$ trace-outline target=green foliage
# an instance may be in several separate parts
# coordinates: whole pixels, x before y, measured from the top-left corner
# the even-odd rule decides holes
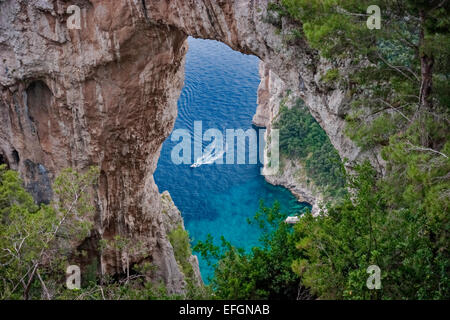
[[[350,109],[346,134],[364,150],[381,154],[386,162],[384,176],[379,176],[366,164],[355,167],[358,174],[349,180],[353,195],[340,203],[328,206],[326,212],[317,217],[305,215],[295,229],[301,239],[297,245],[303,258],[297,259],[293,266],[304,282],[314,293],[323,298],[443,299],[449,299],[449,199],[450,181],[448,173],[450,168],[449,117],[450,93],[449,69],[450,37],[450,3],[446,1],[423,1],[403,0],[399,1],[313,0],[281,0],[270,6],[270,10],[297,23],[307,43],[337,68],[346,60],[347,70],[339,68],[339,80],[348,91]],[[366,269],[369,264],[377,264],[382,270],[382,290],[370,291],[365,287]],[[369,30],[366,26],[368,5],[378,5],[381,9],[382,21],[380,30]],[[288,153],[298,151],[289,145]],[[321,80],[327,82],[327,76]]]
[[[333,82],[339,79],[339,70],[335,68],[331,68],[333,69],[329,69],[321,79],[323,82],[328,83]]]
[[[88,236],[92,226],[94,208],[91,204],[91,192],[97,181],[99,172],[97,168],[92,168],[83,174],[70,169],[63,170],[55,180],[53,190],[57,197],[49,206],[39,206],[35,204],[30,194],[26,192],[17,172],[9,170],[3,165],[0,170],[0,299],[64,299],[93,300],[102,299],[121,300],[176,299],[188,298],[205,299],[212,296],[208,289],[200,286],[188,279],[187,295],[169,295],[163,283],[158,285],[148,282],[147,276],[157,268],[146,261],[137,265],[127,265],[127,276],[120,278],[107,276],[97,277],[98,260],[94,259],[85,269],[82,278],[82,288],[78,290],[70,290],[66,288],[66,268],[73,253],[73,245]],[[170,236],[177,258],[187,277],[193,276],[192,266],[187,262],[190,255],[189,239],[187,233],[181,228],[176,228]],[[138,243],[131,243],[129,238],[118,236],[111,240],[101,239],[99,243],[100,252],[108,247],[116,248],[127,255],[142,253],[142,245]]]
[[[63,300],[170,300],[193,299],[198,299],[203,300],[211,298],[211,293],[208,288],[197,285],[188,280],[186,294],[169,294],[164,282],[156,283],[147,280],[147,275],[157,268],[150,263],[145,262],[138,265],[134,265],[131,269],[132,276],[118,279],[107,275],[103,275],[100,281],[94,278],[85,285],[80,290],[69,290],[64,288],[52,299]]]
[[[56,300],[170,300],[180,299],[184,297],[174,295],[167,294],[167,289],[163,283],[156,284],[146,281],[143,277],[135,279],[132,281],[116,281],[112,278],[104,277],[103,281],[101,285],[95,282],[91,282],[88,286],[83,287],[79,290],[75,290],[63,289],[58,295],[53,298]]]
[[[430,221],[430,211],[425,210],[426,206],[423,199],[418,199],[406,206],[390,204],[391,188],[386,186],[386,180],[378,180],[374,170],[366,163],[356,168],[358,174],[350,178],[350,186],[355,192],[354,196],[339,204],[329,207],[327,213],[315,217],[306,214],[296,226],[296,232],[301,240],[297,244],[297,248],[304,257],[295,261],[293,268],[302,278],[303,283],[322,299],[448,299],[450,295],[449,257],[446,245],[448,241],[448,219],[442,211]],[[368,277],[366,270],[368,265],[378,265],[382,272],[382,290],[369,290],[365,284]],[[440,208],[448,211],[448,207]]]
[[[53,290],[60,290],[65,274],[65,268],[70,251],[72,241],[82,239],[87,236],[92,225],[91,215],[94,210],[90,204],[88,188],[92,186],[98,175],[98,170],[94,168],[85,174],[79,174],[70,169],[63,171],[60,176],[56,178],[53,188],[58,200],[47,206],[43,205],[39,207],[35,205],[31,196],[24,190],[22,182],[16,172],[8,170],[4,166],[0,166],[0,211],[1,215],[0,232],[0,292],[2,299],[13,299],[39,297],[50,298],[49,287]],[[63,277],[52,277],[55,273]]]
[[[304,164],[307,176],[312,180],[328,194],[335,197],[339,197],[345,193],[343,188],[345,184],[345,172],[342,163],[338,154],[332,145],[324,131],[311,115],[300,99],[297,104],[290,109],[283,105],[281,106],[278,120],[273,127],[280,129],[280,153],[290,158],[299,160]]]
[[[175,257],[179,265],[180,265],[185,276],[189,279],[193,278],[194,272],[191,264],[189,260],[192,254],[190,245],[190,241],[189,236],[186,230],[180,225],[174,229],[170,232],[168,236],[174,250]]]
[[[242,249],[234,247],[222,237],[222,243],[220,247],[213,245],[213,238],[209,235],[205,242],[199,241],[194,250],[200,253],[210,261],[217,259],[214,276],[211,280],[211,284],[215,297],[221,299],[296,299],[299,292],[303,292],[300,283],[300,279],[291,269],[291,264],[298,255],[295,248],[295,244],[298,239],[292,231],[292,227],[284,222],[286,215],[280,212],[279,204],[275,203],[273,208],[267,208],[261,203],[260,210],[250,222],[257,225],[264,231],[260,240],[261,246],[255,247],[248,253]],[[309,297],[307,290],[304,297]]]
[[[358,115],[354,114],[352,118],[350,115],[347,119],[347,126],[345,130],[346,134],[354,140],[357,144],[360,147],[364,150],[369,150],[379,145],[387,145],[390,137],[397,131],[396,125],[400,119],[398,115],[394,114],[384,114],[378,117],[371,122],[369,126],[359,120]]]
[[[97,168],[92,168],[83,174],[70,169],[63,170],[52,186],[57,199],[47,206],[37,206],[30,195],[25,190],[17,172],[9,170],[3,165],[0,170],[0,299],[37,299],[118,300],[181,299],[205,299],[211,297],[211,292],[193,282],[193,269],[188,260],[191,254],[188,234],[179,226],[169,236],[175,251],[175,255],[187,278],[187,293],[183,295],[169,295],[163,283],[158,285],[148,281],[147,276],[157,268],[148,262],[132,265],[128,264],[128,255],[138,254],[145,260],[146,256],[141,243],[131,243],[130,239],[117,235],[112,240],[100,239],[99,244],[100,252],[108,247],[116,249],[124,253],[127,260],[127,276],[123,277],[98,276],[98,260],[94,259],[84,270],[82,278],[82,289],[69,291],[66,287],[66,268],[73,254],[73,245],[88,236],[92,226],[94,208],[91,203],[90,193],[97,181],[99,172]]]
[[[439,0],[429,1],[404,0],[395,2],[388,0],[281,0],[268,6],[268,11],[276,11],[282,15],[287,16],[300,23],[306,38],[311,46],[320,50],[323,57],[332,58],[343,55],[354,58],[359,54],[367,55],[378,45],[377,41],[384,38],[391,39],[398,39],[403,36],[407,28],[413,28],[417,29],[419,20],[415,18],[422,14],[428,19],[423,23],[424,31],[428,34],[442,34],[448,32],[450,21],[448,14],[448,4]],[[381,8],[382,20],[382,28],[378,30],[369,30],[366,25],[367,17],[366,10],[371,5],[376,5]]]
[[[354,108],[348,117],[349,125],[346,133],[364,149],[370,149],[378,145],[387,145],[391,135],[401,132],[419,119],[418,115],[429,111],[419,106],[432,107],[438,113],[448,114],[450,101],[449,61],[450,45],[450,3],[446,1],[421,1],[405,0],[392,2],[388,0],[367,1],[351,0],[281,0],[271,4],[268,9],[297,23],[309,45],[318,51],[337,67],[344,58],[359,66],[346,75],[342,74],[339,78],[345,82],[353,98],[351,104]],[[381,29],[369,30],[366,25],[368,17],[366,10],[371,5],[378,5],[381,10]],[[322,79],[325,83],[329,82],[329,78],[326,74]],[[423,85],[429,81],[429,88]],[[336,77],[333,70],[331,78]],[[437,121],[443,121],[436,116]]]

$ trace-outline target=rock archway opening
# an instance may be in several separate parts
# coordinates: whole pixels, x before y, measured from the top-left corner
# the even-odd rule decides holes
[[[266,63],[267,83],[272,83],[269,70],[276,70],[285,85],[298,95],[304,97],[313,114],[329,134],[333,144],[340,147],[341,155],[353,160],[358,154],[342,133],[342,118],[338,116],[345,95],[338,90],[323,90],[316,80],[327,67],[301,39],[286,41],[273,24],[267,22],[267,1],[228,0],[222,1],[202,0],[116,1],[104,0],[76,1],[81,9],[80,29],[67,29],[67,3],[56,1],[41,2],[21,0],[0,1],[3,17],[0,26],[8,34],[2,48],[0,119],[0,147],[10,165],[24,177],[33,181],[36,193],[42,200],[48,201],[51,193],[47,186],[62,169],[69,167],[82,171],[93,165],[100,167],[102,177],[94,195],[97,211],[94,230],[107,241],[119,235],[141,244],[158,271],[151,277],[163,280],[172,292],[180,292],[183,280],[167,235],[160,194],[154,180],[154,175],[163,142],[171,133],[176,120],[178,98],[183,85],[184,63],[186,52],[185,41],[188,35],[198,38],[217,40],[240,52],[257,56]],[[109,249],[101,252],[101,272],[109,274],[120,273],[124,266],[125,252]],[[239,188],[228,188],[237,191],[236,196],[225,201],[217,193],[201,199],[227,204],[227,208],[215,205],[218,214],[225,209],[230,210],[248,200],[239,196]],[[234,112],[218,109],[218,115],[224,119]],[[256,108],[256,89],[260,78],[255,80],[253,108]],[[289,21],[281,21],[284,30],[289,31]],[[247,126],[251,126],[254,110],[248,116]],[[140,256],[129,257],[131,262],[139,261]],[[231,226],[230,219],[221,221]],[[226,181],[212,181],[219,185]]]
[[[185,84],[178,102],[178,115],[172,132],[163,145],[157,168],[154,175],[160,191],[169,191],[175,204],[181,211],[186,228],[194,242],[205,239],[210,233],[218,245],[222,235],[233,244],[248,249],[259,244],[258,240],[262,230],[246,222],[258,212],[261,199],[265,206],[271,206],[278,200],[284,212],[295,212],[307,204],[299,204],[296,198],[286,189],[269,184],[261,174],[262,162],[258,157],[264,145],[259,139],[264,139],[265,128],[252,124],[253,120],[269,119],[268,110],[262,111],[255,117],[258,104],[258,87],[261,94],[265,91],[264,71],[261,75],[260,60],[256,56],[243,54],[218,41],[189,38],[189,49],[187,53],[185,72]],[[200,257],[200,265],[204,281],[213,274],[211,268]],[[244,133],[244,148],[240,149],[238,136],[234,136],[230,139],[229,134],[234,134],[239,131]],[[196,142],[199,138],[203,140],[201,157],[195,154]],[[242,158],[243,164],[238,161],[241,151],[245,153]],[[253,159],[251,155],[253,146],[257,156]],[[211,145],[218,146],[220,151],[210,149]],[[233,161],[228,161],[231,152]]]

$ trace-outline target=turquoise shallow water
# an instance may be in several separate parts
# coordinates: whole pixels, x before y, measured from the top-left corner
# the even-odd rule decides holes
[[[296,213],[306,205],[298,203],[287,189],[268,184],[260,174],[260,165],[213,164],[192,168],[187,164],[176,165],[171,160],[171,151],[178,142],[172,142],[170,136],[164,143],[155,175],[155,179],[160,191],[168,190],[183,216],[186,227],[194,243],[198,240],[204,240],[208,234],[212,234],[218,243],[222,235],[233,244],[248,249],[258,244],[260,233],[256,227],[248,224],[246,219],[256,214],[261,198],[268,206],[279,200],[283,212]],[[245,55],[234,51],[224,44],[214,41],[189,38],[190,47],[187,56],[185,85],[178,103],[179,111],[175,129],[186,129],[193,135],[194,121],[202,121],[203,132],[211,128],[217,128],[225,134],[225,129],[247,129],[252,128],[251,120],[256,110],[257,88],[259,84],[258,65],[259,61],[257,57]],[[206,282],[212,271],[199,256],[202,275]],[[192,164],[195,157],[192,153]]]

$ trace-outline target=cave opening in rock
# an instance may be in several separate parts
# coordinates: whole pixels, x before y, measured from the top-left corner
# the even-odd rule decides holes
[[[7,168],[9,168],[9,165],[8,160],[4,154],[0,152],[0,165],[6,165]]]
[[[49,120],[49,111],[53,95],[50,89],[44,81],[37,80],[30,83],[27,88],[26,93],[27,100],[26,101],[28,108],[28,116],[30,120],[33,124],[33,129],[37,134],[41,142],[42,143],[46,144],[50,134],[49,131],[48,118]]]
[[[19,154],[17,150],[13,150],[12,153],[12,157],[15,163],[15,164],[19,164],[20,160],[20,158]]]

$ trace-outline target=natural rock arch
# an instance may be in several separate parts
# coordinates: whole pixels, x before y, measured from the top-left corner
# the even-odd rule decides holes
[[[2,63],[0,70],[1,97],[0,104],[0,148],[6,152],[17,151],[22,161],[14,167],[26,178],[26,163],[41,164],[51,180],[62,168],[73,167],[82,170],[93,164],[101,168],[100,186],[95,192],[96,218],[94,237],[110,239],[119,234],[144,244],[150,254],[148,260],[158,267],[154,278],[164,280],[170,292],[179,292],[183,287],[183,278],[166,235],[159,194],[153,178],[162,143],[169,135],[173,127],[177,111],[177,101],[183,85],[187,35],[201,38],[218,40],[241,52],[255,55],[262,59],[270,69],[275,71],[294,94],[303,98],[342,156],[354,160],[360,156],[359,151],[343,133],[343,108],[345,104],[344,91],[321,88],[319,77],[329,66],[301,39],[286,42],[281,35],[277,35],[275,26],[267,22],[267,0],[79,0],[75,1],[59,0],[5,0],[0,3],[0,47]],[[41,89],[48,94],[48,115],[39,114],[38,134],[33,134],[33,128],[29,122],[29,103],[27,99],[32,81],[38,81]],[[124,269],[124,253],[110,250],[97,255],[103,273],[120,273]],[[68,30],[66,8],[74,3],[81,8],[81,30]],[[290,30],[289,21],[282,19],[283,30]],[[44,143],[38,137],[44,131],[46,138]],[[135,262],[142,261],[141,257],[130,257]]]

